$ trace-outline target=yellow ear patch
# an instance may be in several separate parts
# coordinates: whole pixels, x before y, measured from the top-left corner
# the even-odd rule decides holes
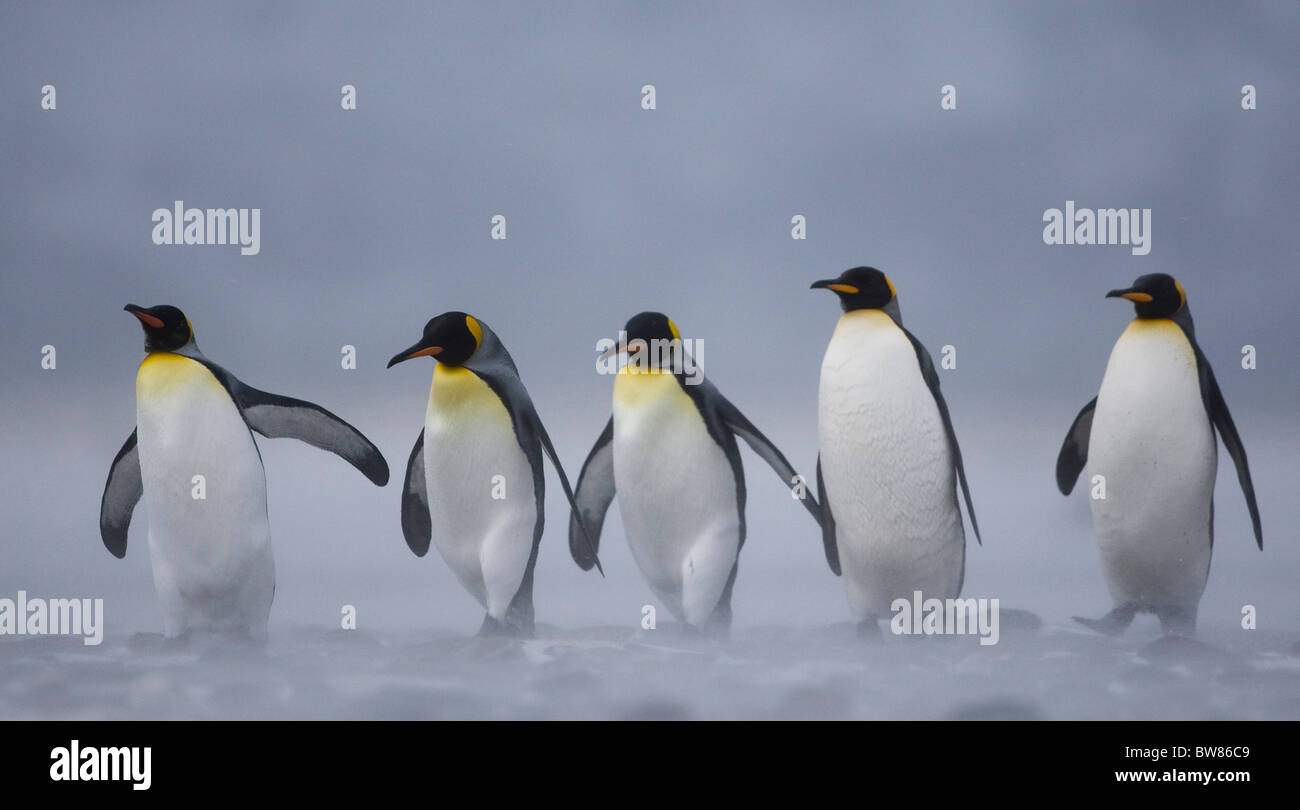
[[[1185,291],[1180,283],[1176,279],[1174,282],[1176,288],[1180,294],[1181,302],[1180,308],[1185,307],[1187,302],[1187,297]]]
[[[859,288],[853,285],[837,283],[827,285],[827,288],[833,291],[848,294],[856,294],[860,292]]]
[[[681,339],[679,330],[675,324],[671,319],[667,319],[669,328],[672,335],[674,339],[679,340]]]
[[[189,332],[190,339],[194,339],[195,333],[192,324],[186,315],[186,321]]]
[[[884,276],[891,293],[891,297],[897,297],[896,289],[895,288],[888,276]]]
[[[470,315],[466,315],[466,325],[474,338],[477,348],[482,342],[482,328],[478,321]]]
[[[1154,300],[1150,294],[1139,292],[1129,292],[1123,294],[1122,297],[1128,300],[1138,303],[1148,303]]]

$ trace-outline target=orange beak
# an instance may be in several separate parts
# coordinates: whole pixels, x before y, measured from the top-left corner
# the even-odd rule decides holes
[[[150,327],[156,329],[161,328],[165,325],[162,320],[156,317],[142,311],[135,311],[133,313],[141,322]]]

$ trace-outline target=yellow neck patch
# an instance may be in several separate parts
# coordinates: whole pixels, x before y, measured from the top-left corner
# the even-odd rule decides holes
[[[1119,339],[1122,341],[1129,338],[1146,338],[1170,343],[1177,346],[1184,354],[1186,360],[1195,366],[1195,357],[1190,340],[1180,326],[1171,319],[1163,318],[1150,319],[1134,318]]]
[[[430,393],[430,402],[437,410],[453,410],[465,408],[482,408],[489,400],[500,404],[500,400],[483,379],[468,369],[458,366],[448,366],[442,363],[436,363]]]
[[[653,400],[665,397],[679,397],[689,405],[691,402],[671,371],[656,368],[646,369],[630,369],[624,366],[615,378],[614,391],[614,402],[621,407],[643,407]]]
[[[869,322],[876,326],[896,326],[892,318],[881,309],[871,309],[865,308],[848,311],[841,316],[838,323],[851,323],[856,321]]]
[[[645,376],[671,374],[671,370],[654,367],[633,367],[630,363],[619,369],[618,375],[625,375],[634,377],[639,376]]]
[[[199,362],[187,357],[170,352],[151,352],[144,358],[138,371],[136,384],[137,398],[148,398],[162,396],[182,386],[198,384],[208,385],[224,392],[223,386],[209,370]]]

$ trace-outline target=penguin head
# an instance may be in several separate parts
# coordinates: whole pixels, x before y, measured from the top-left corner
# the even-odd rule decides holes
[[[124,311],[131,313],[140,321],[145,334],[145,351],[150,352],[167,352],[174,351],[193,341],[194,335],[191,323],[181,310],[173,306],[165,305],[143,308],[133,304],[129,304],[124,307]]]
[[[1187,306],[1186,294],[1182,287],[1171,275],[1160,273],[1139,276],[1130,288],[1112,290],[1107,293],[1106,298],[1124,298],[1134,303],[1137,317],[1145,319],[1167,318],[1171,317]]]
[[[652,367],[658,367],[673,360],[675,352],[681,348],[681,335],[675,323],[662,312],[644,311],[630,318],[623,329],[625,340],[612,346],[599,357],[604,360],[618,353],[626,353],[631,358]],[[647,351],[642,358],[637,356],[645,349],[654,347],[669,347],[669,351]]]
[[[475,318],[461,311],[450,311],[437,316],[427,322],[421,340],[394,356],[388,363],[388,368],[407,360],[427,356],[435,357],[436,361],[449,366],[461,366],[470,359],[483,341],[483,328]]]
[[[680,340],[680,333],[673,321],[662,313],[647,311],[633,316],[627,323],[624,328],[629,343],[635,340],[651,341],[656,340]]]
[[[838,294],[843,310],[847,312],[862,309],[883,309],[896,299],[896,292],[891,282],[884,273],[872,267],[860,266],[844,271],[838,278],[822,280],[813,283],[809,289],[828,289]]]

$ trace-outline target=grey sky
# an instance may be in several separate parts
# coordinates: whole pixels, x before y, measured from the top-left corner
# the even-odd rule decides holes
[[[463,308],[491,324],[512,352],[573,477],[609,411],[610,379],[594,374],[594,345],[640,309],[661,309],[706,346],[705,371],[806,473],[815,459],[817,373],[839,309],[808,283],[864,262],[882,268],[898,286],[905,322],[932,351],[954,344],[960,365],[943,376],[987,544],[971,550],[967,590],[1058,617],[1108,606],[1083,495],[1062,499],[1051,482],[1055,451],[1076,410],[1093,395],[1129,308],[1101,296],[1144,272],[1171,272],[1185,284],[1203,347],[1214,364],[1252,460],[1266,535],[1258,554],[1230,465],[1220,466],[1217,553],[1203,621],[1230,624],[1237,606],[1252,600],[1295,627],[1297,400],[1297,258],[1300,5],[1092,4],[1083,9],[1029,2],[965,4],[261,4],[4,4],[0,9],[0,288],[7,305],[0,323],[0,501],[10,519],[0,549],[0,590],[106,596],[111,628],[158,629],[140,509],[125,562],[102,549],[95,520],[107,465],[132,426],[141,332],[122,305],[172,303],[188,312],[205,352],[253,386],[321,402],[369,434],[399,476],[422,419],[431,363],[382,368],[439,311]],[[263,441],[280,586],[271,621],[330,625],[344,601],[358,604],[363,621],[475,629],[480,610],[435,556],[415,561],[400,538],[397,485],[378,491],[343,463],[301,445]],[[754,456],[748,455],[753,533],[741,559],[736,622],[826,623],[846,618],[842,585],[826,570],[815,528]],[[649,599],[612,515],[602,547],[609,579],[581,573],[568,559],[554,477],[536,593],[540,622],[631,623]],[[1151,207],[1154,249],[1141,258],[1122,247],[1049,247],[1041,241],[1043,210],[1073,200],[1081,207]],[[191,206],[261,208],[261,255],[243,258],[236,247],[155,247],[150,213],[179,199]],[[340,370],[340,345],[358,346],[360,369]],[[359,110],[340,110],[340,85],[357,86]],[[490,241],[489,219],[507,215],[509,239]],[[939,88],[956,85],[958,110],[940,111]],[[42,345],[58,347],[58,371],[40,370]],[[40,86],[56,85],[58,110],[40,110]],[[791,215],[808,217],[808,240],[790,239]],[[1240,86],[1258,87],[1258,110],[1241,110]],[[641,85],[656,85],[658,110],[640,109]],[[1240,369],[1240,348],[1258,347],[1259,369]]]

